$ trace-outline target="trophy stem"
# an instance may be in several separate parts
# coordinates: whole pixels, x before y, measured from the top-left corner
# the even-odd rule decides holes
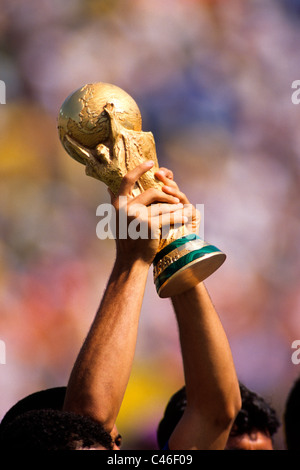
[[[226,258],[226,255],[216,247],[207,243],[195,234],[189,234],[170,243],[158,252],[153,262],[153,271],[154,281],[158,295],[163,298],[173,296],[191,288],[208,277],[222,265]]]

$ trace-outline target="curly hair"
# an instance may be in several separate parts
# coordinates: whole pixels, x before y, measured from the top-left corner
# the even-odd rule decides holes
[[[62,410],[64,402],[66,391],[66,386],[61,386],[59,387],[55,387],[43,390],[40,390],[30,394],[21,399],[10,408],[6,413],[2,419],[0,426],[0,430],[5,425],[21,414],[28,411],[32,410],[43,409],[53,409]]]
[[[285,437],[285,441],[287,450],[300,450],[300,433],[299,429],[300,415],[300,377],[294,383],[289,393],[286,401],[285,408],[283,415]]]
[[[112,450],[113,445],[111,436],[105,430],[101,424],[86,416],[79,415],[75,413],[58,410],[48,409],[40,409],[38,410],[31,410],[19,415],[2,427],[0,435],[0,449],[11,450],[77,450],[93,448],[100,446],[107,450]]]
[[[242,401],[242,407],[237,416],[231,430],[231,435],[236,436],[236,435],[249,434],[255,429],[264,433],[272,437],[277,431],[280,425],[276,412],[264,398],[258,394],[248,389],[244,384],[240,383],[240,389]]]
[[[242,401],[242,406],[236,418],[232,427],[231,434],[233,436],[241,435],[250,432],[255,429],[263,432],[272,437],[277,431],[280,424],[275,410],[268,404],[264,398],[248,389],[245,385],[239,382]],[[158,426],[157,433],[157,440],[159,448],[162,449],[168,441],[173,431],[180,420],[185,410],[187,404],[186,391],[185,387],[181,387],[171,398],[166,407],[163,417]]]

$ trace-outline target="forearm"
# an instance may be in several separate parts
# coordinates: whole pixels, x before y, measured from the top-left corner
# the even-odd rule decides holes
[[[132,264],[126,263],[115,263],[114,267],[101,303],[91,328],[76,361],[69,380],[64,409],[88,415],[102,422],[108,430],[112,429],[119,411],[129,378],[135,349],[139,317],[149,267],[144,263],[138,260]]]
[[[218,427],[226,429],[226,422],[229,428],[240,407],[240,398],[238,382],[229,344],[221,322],[203,283],[172,299],[175,311],[179,329],[186,385],[187,401],[187,416],[198,416],[196,425],[200,435],[201,427],[205,426],[206,435],[209,436],[209,426],[213,436],[214,432],[218,433]],[[226,436],[222,435],[221,444],[226,441]]]
[[[139,317],[149,268],[158,248],[159,242],[160,227],[165,223],[170,223],[170,213],[174,223],[183,222],[182,206],[179,202],[179,198],[165,193],[158,189],[150,188],[133,197],[133,191],[139,178],[154,166],[154,161],[145,161],[126,174],[123,178],[117,195],[111,194],[112,204],[116,210],[117,218],[122,214],[122,219],[128,226],[133,220],[146,228],[149,238],[124,238],[118,236],[120,227],[116,226],[116,261],[100,306],[87,337],[75,363],[68,385],[64,409],[88,415],[99,421],[110,431],[113,427],[119,411],[129,378],[136,344]],[[157,237],[152,237],[153,232]]]

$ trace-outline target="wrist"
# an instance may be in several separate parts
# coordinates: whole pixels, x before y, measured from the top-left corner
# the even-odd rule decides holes
[[[155,256],[157,250],[157,246],[149,246],[145,244],[135,243],[130,245],[124,246],[121,244],[117,244],[116,249],[116,261],[120,264],[130,267],[134,265],[144,267],[148,269],[151,265]]]
[[[177,304],[189,302],[193,302],[195,298],[196,299],[202,298],[203,294],[207,294],[206,288],[203,282],[201,282],[179,294],[174,295],[171,299],[174,305]]]
[[[131,272],[131,271],[148,274],[149,268],[152,263],[140,257],[136,257],[129,253],[121,253],[117,251],[117,253],[114,265],[114,271]]]

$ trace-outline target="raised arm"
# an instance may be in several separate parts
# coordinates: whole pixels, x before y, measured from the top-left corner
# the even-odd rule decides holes
[[[158,248],[160,227],[166,217],[167,221],[172,213],[173,221],[182,221],[182,204],[178,204],[178,198],[155,189],[148,190],[136,197],[132,197],[132,191],[138,178],[152,167],[153,163],[147,162],[138,166],[124,177],[119,193],[115,198],[112,194],[112,202],[117,212],[117,221],[120,211],[124,211],[126,218],[122,217],[128,224],[138,217],[140,222],[146,225],[152,238],[133,240],[129,237],[119,240],[118,235],[120,227],[116,229],[116,259],[105,292],[94,320],[74,365],[67,388],[64,409],[89,416],[101,422],[110,433],[113,429],[124,395],[130,374],[135,350],[139,318],[149,268]],[[135,213],[134,207],[140,207],[140,214]],[[155,209],[149,210],[150,205],[156,202]],[[153,237],[156,232],[157,238]]]
[[[187,405],[184,415],[171,436],[169,444],[170,449],[224,449],[234,420],[241,406],[239,388],[232,356],[227,338],[219,318],[203,283],[200,283],[194,288],[172,299],[178,324],[186,385]]]
[[[178,325],[186,387],[187,405],[182,418],[170,437],[169,446],[170,450],[209,449],[224,449],[233,422],[241,406],[239,386],[229,344],[224,330],[218,315],[203,283],[199,283],[196,287],[172,298],[173,304]],[[178,196],[183,204],[189,204],[185,195],[180,192],[172,177],[172,173],[167,170],[162,170],[158,176],[165,185],[164,190],[171,194]],[[194,208],[192,208],[191,230],[197,230],[198,218]]]

